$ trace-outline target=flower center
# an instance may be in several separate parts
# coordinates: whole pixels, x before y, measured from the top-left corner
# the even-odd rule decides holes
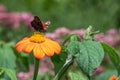
[[[45,41],[45,38],[43,34],[39,32],[34,32],[34,34],[30,37],[30,41],[33,42],[37,43],[41,43]]]

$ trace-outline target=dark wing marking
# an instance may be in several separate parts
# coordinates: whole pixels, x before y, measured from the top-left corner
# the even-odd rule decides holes
[[[43,29],[43,25],[41,21],[38,16],[34,16],[34,20],[32,21],[31,22],[32,27],[37,31],[41,32],[45,32],[44,27]]]

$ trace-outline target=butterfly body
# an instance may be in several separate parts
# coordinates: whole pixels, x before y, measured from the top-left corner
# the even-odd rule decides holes
[[[31,26],[37,31],[42,32],[46,32],[46,29],[50,23],[51,22],[47,23],[49,22],[43,23],[38,16],[34,16],[34,20],[32,21],[31,22]]]

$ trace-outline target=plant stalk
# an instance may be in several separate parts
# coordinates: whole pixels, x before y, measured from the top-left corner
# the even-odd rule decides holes
[[[64,73],[69,67],[73,62],[73,57],[70,55],[68,55],[68,57],[65,63],[56,75],[53,80],[60,80],[61,77]]]
[[[33,80],[36,80],[37,78],[39,66],[39,59],[36,59],[35,57],[35,62],[34,69],[34,73]]]

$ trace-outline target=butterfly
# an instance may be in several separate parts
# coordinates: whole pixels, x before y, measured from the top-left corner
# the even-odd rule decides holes
[[[34,16],[33,22],[32,20],[31,22],[31,26],[37,31],[42,32],[46,32],[47,27],[50,25],[50,21],[48,21],[44,23],[42,22],[38,16]]]

